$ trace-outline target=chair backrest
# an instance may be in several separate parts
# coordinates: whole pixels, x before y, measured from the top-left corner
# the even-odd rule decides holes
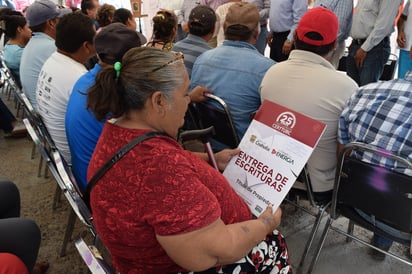
[[[304,185],[306,189],[304,190],[306,193],[307,198],[313,207],[317,204],[314,197],[312,185],[310,179],[307,169],[306,165],[302,170],[297,179],[297,181],[302,182]],[[296,189],[292,187],[290,191],[299,191],[299,189]]]
[[[16,75],[10,70],[4,61],[2,57],[1,60],[1,69],[2,73],[6,80],[13,90],[19,90],[21,89],[20,85],[16,79]]]
[[[374,215],[376,219],[400,230],[407,232],[412,232],[412,177],[393,171],[387,168],[364,162],[354,157],[354,152],[359,151],[376,154],[382,157],[390,158],[412,169],[412,164],[405,159],[372,146],[360,143],[352,143],[346,145],[340,156],[338,164],[333,197],[331,214],[336,215],[340,206],[346,206],[359,209],[370,215]]]
[[[55,146],[48,147],[33,127],[29,120],[26,117],[23,121],[27,129],[27,130],[33,141],[37,146],[42,156],[45,160],[54,178],[74,211],[83,224],[85,224],[95,235],[95,232],[92,221],[93,221],[92,215],[89,209],[83,200],[78,188],[67,164]]]
[[[77,186],[75,179],[67,163],[63,158],[58,150],[54,149],[52,152],[54,162],[56,166],[59,176],[55,179],[61,182],[58,184],[64,186],[62,190],[66,198],[79,219],[80,221],[90,229],[95,236],[96,234],[93,224],[93,218],[90,210],[84,201],[81,193]]]
[[[199,103],[196,104],[197,112],[200,122],[202,128],[206,128],[212,126],[214,127],[216,135],[212,138],[232,148],[236,148],[240,141],[228,106],[222,99],[217,96],[212,94],[206,93],[205,96],[209,99],[205,102]]]
[[[40,154],[49,166],[53,174],[53,171],[57,172],[56,168],[51,164],[53,164],[52,157],[50,153],[50,150],[45,147],[45,145],[44,141],[42,137],[39,133],[33,126],[30,121],[26,118],[25,119],[24,117],[23,122],[28,132],[34,143],[39,149]]]

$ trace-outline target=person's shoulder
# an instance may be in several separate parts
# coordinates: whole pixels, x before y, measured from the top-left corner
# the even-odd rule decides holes
[[[204,61],[208,61],[210,57],[216,54],[219,54],[219,47],[215,48],[212,48],[203,52],[202,54],[198,56],[195,63],[198,63]]]
[[[339,71],[335,70],[332,70],[334,76],[332,76],[336,79],[341,81],[341,82],[350,86],[358,88],[358,86],[356,82],[349,76],[344,72]]]
[[[187,38],[185,38],[175,43],[172,48],[172,51],[180,51],[186,49],[188,47],[188,43]]]

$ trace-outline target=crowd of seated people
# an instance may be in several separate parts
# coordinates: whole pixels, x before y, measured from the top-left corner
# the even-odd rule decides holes
[[[336,71],[330,61],[338,41],[338,17],[320,0],[315,2],[320,6],[305,12],[293,32],[293,48],[287,60],[276,63],[255,48],[262,24],[262,8],[251,3],[239,2],[231,4],[223,21],[224,42],[214,49],[206,45],[214,34],[216,18],[212,1],[204,1],[192,10],[188,19],[188,37],[174,44],[178,28],[178,17],[173,11],[159,10],[153,18],[153,36],[144,48],[147,39],[136,30],[136,22],[130,10],[106,5],[99,7],[96,0],[84,0],[81,6],[83,13],[64,14],[51,0],[38,0],[27,8],[26,18],[17,14],[1,17],[9,40],[4,51],[4,59],[13,50],[22,54],[20,67],[14,68],[10,61],[17,62],[17,58],[8,58],[7,65],[19,72],[23,91],[41,115],[59,150],[71,165],[80,188],[85,192],[87,184],[109,158],[133,139],[154,132],[154,136],[133,148],[98,180],[91,192],[91,201],[96,227],[103,242],[110,252],[115,266],[119,272],[139,270],[145,273],[187,273],[191,271],[209,273],[236,271],[269,273],[273,269],[283,273],[292,273],[284,237],[275,229],[280,225],[281,211],[270,207],[256,219],[252,218],[249,208],[231,188],[226,179],[208,164],[209,158],[205,153],[193,153],[182,149],[175,139],[183,123],[188,103],[205,100],[203,92],[211,92],[220,97],[230,106],[238,135],[242,137],[250,122],[251,115],[260,107],[262,100],[267,99],[326,123],[327,129],[308,163],[308,170],[317,199],[323,203],[331,200],[338,145],[358,140],[369,143],[378,136],[360,140],[360,136],[351,136],[349,128],[356,127],[352,112],[370,111],[371,105],[362,105],[362,99],[371,89],[391,91],[384,103],[402,98],[409,102],[408,86],[410,75],[394,82],[402,92],[393,93],[394,89],[384,84],[373,84],[360,89],[350,77]],[[369,60],[371,54],[362,52],[377,47],[382,42],[355,37],[358,49],[352,56],[358,67]],[[221,172],[238,149],[228,150],[218,145],[217,161]],[[389,138],[377,146],[410,156],[407,136],[400,152],[386,144],[393,143],[383,127],[376,130]],[[398,135],[410,136],[409,118],[386,115],[396,126],[402,118],[404,127]],[[16,119],[7,113],[7,126],[1,127],[8,135],[17,132]],[[372,242],[388,249],[392,243],[375,235]],[[98,63],[88,71],[84,65],[89,58],[96,55]],[[262,257],[263,264],[252,260],[258,252]],[[270,254],[265,248],[277,251]]]

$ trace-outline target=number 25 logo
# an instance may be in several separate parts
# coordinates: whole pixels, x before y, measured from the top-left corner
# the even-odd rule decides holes
[[[277,122],[287,127],[292,128],[294,127],[296,123],[296,119],[295,115],[291,112],[283,112],[277,117],[276,122]]]

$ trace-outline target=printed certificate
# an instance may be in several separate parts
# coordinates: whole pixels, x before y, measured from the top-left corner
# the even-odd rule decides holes
[[[255,216],[259,216],[266,208],[270,202],[275,208],[279,206],[299,175],[317,144],[327,125],[270,101],[265,100],[256,114],[239,145],[241,152],[230,161],[223,174],[228,179],[232,186],[247,203]]]

